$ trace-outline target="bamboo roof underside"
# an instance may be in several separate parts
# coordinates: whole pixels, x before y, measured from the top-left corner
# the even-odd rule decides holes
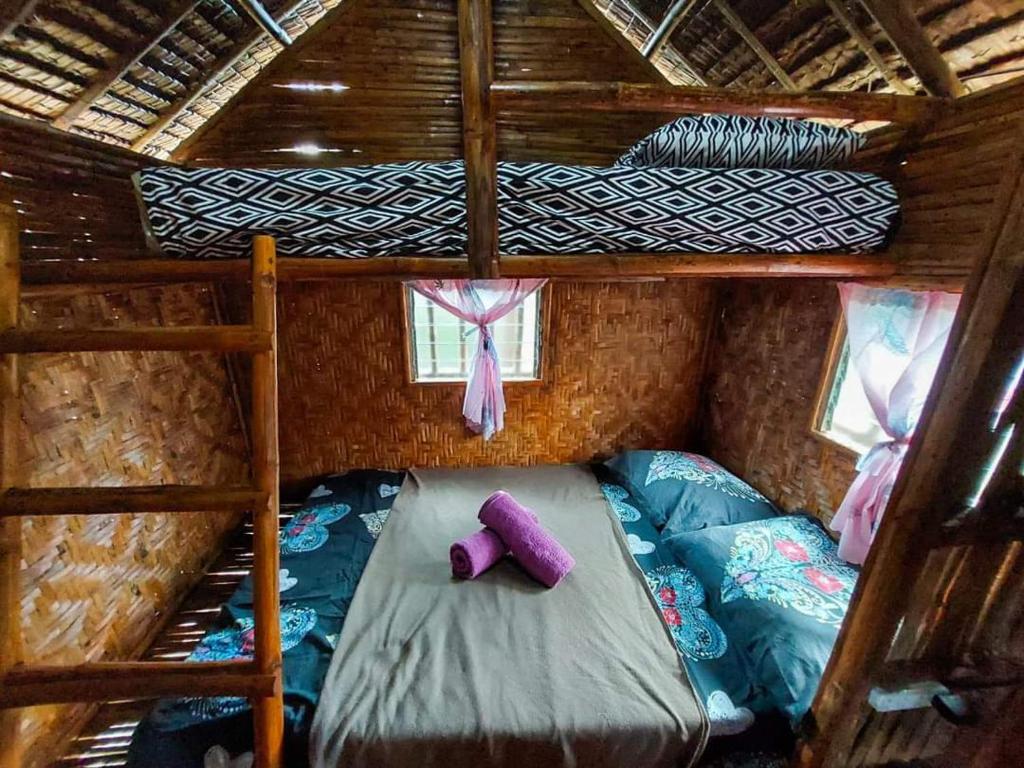
[[[651,45],[668,16],[677,20],[649,58],[669,83],[750,90],[835,91],[949,95],[979,90],[1012,77],[1024,67],[1024,6],[1016,0],[924,0],[912,3],[920,29],[912,35],[885,17],[887,3],[876,0],[592,0],[579,0],[607,18],[610,26],[640,51]],[[164,159],[209,120],[285,48],[256,22],[238,0],[16,0],[0,9],[0,110]],[[326,19],[333,10],[356,0],[266,0],[261,4],[293,41]]]

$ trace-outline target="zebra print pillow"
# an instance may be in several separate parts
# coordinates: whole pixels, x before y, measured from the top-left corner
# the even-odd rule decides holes
[[[863,143],[862,135],[846,128],[835,128],[818,123],[780,118],[750,117],[731,115],[697,115],[680,118],[658,129],[635,144],[616,161],[616,165],[636,167],[743,168],[795,168],[816,169],[833,167],[847,161]]]

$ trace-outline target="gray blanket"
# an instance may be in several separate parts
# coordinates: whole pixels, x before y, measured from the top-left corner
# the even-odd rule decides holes
[[[345,766],[391,767],[578,766],[584,767],[690,766],[701,753],[707,736],[708,723],[615,518],[591,473],[580,466],[542,468],[414,471],[408,475],[360,583],[330,667],[312,729],[310,756],[314,768]],[[478,529],[476,513],[484,498],[502,487],[536,511],[542,522],[578,560],[576,568],[555,590],[544,589],[508,560],[472,582],[453,580],[447,556],[449,543]]]

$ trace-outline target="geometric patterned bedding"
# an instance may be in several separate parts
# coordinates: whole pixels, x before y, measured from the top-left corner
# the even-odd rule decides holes
[[[899,203],[893,185],[873,174],[820,170],[731,168],[648,168],[567,166],[545,163],[498,163],[499,248],[502,254],[557,254],[663,252],[743,253],[865,252],[884,247],[899,218]],[[465,181],[462,161],[440,163],[407,163],[328,169],[191,169],[171,167],[143,169],[136,178],[149,230],[164,256],[197,259],[247,257],[253,234],[274,234],[280,255],[339,258],[410,256],[459,257],[466,253]]]

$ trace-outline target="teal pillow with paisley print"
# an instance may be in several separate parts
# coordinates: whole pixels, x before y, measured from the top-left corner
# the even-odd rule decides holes
[[[711,460],[698,454],[674,451],[626,451],[605,463],[634,494],[643,499],[654,524],[667,535],[706,528],[768,518],[778,514],[774,505],[758,491]]]
[[[662,539],[674,558],[692,571],[705,587],[708,609],[725,631],[761,689],[765,691],[774,707],[788,716],[795,724],[810,707],[848,606],[859,571],[838,557],[836,545],[817,520],[803,516],[779,516],[768,519],[675,534]]]

